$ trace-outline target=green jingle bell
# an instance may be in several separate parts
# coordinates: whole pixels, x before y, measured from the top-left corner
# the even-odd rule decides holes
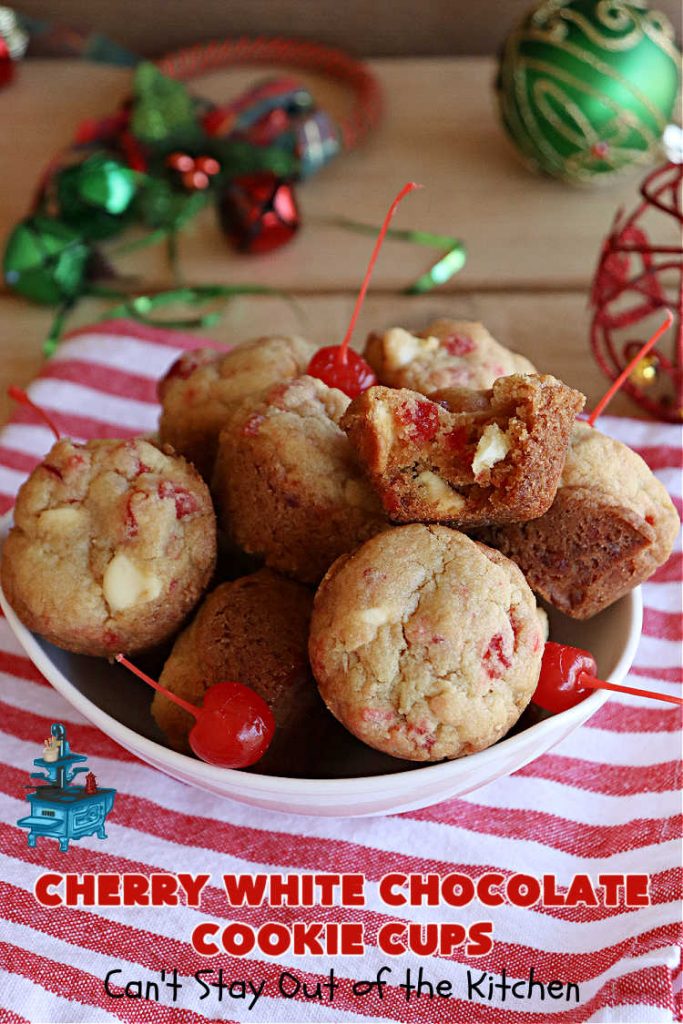
[[[542,0],[507,37],[501,57],[497,86],[500,111],[504,127],[527,165],[576,185],[607,178],[634,164],[651,162],[659,152],[663,132],[672,115],[679,86],[681,56],[675,45],[673,29],[664,16],[649,9],[645,0],[601,0]]]
[[[86,238],[99,239],[109,238],[121,232],[128,222],[137,189],[137,174],[120,161],[105,154],[95,153],[81,163],[67,167],[57,173],[53,183],[59,218],[76,229]]]
[[[87,267],[91,254],[91,248],[74,229],[52,218],[38,215],[21,221],[9,237],[3,259],[3,276],[8,287],[32,301],[48,305],[67,303],[73,300],[83,291]]]

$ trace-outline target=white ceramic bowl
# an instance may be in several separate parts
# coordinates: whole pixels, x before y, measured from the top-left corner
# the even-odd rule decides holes
[[[10,626],[27,654],[44,676],[82,715],[119,744],[159,770],[190,785],[255,806],[296,814],[350,817],[395,813],[428,806],[469,792],[501,776],[508,775],[550,749],[591,716],[607,700],[608,692],[599,690],[571,709],[520,729],[488,749],[462,759],[424,766],[395,761],[375,752],[349,737],[349,746],[330,753],[330,764],[321,766],[321,772],[344,776],[309,779],[284,778],[215,767],[166,748],[149,712],[152,690],[118,665],[62,651],[25,629],[0,591],[0,602]],[[639,587],[604,612],[586,622],[576,622],[549,608],[552,639],[587,649],[595,656],[601,677],[616,683],[624,679],[633,661],[642,626],[642,599]],[[8,515],[0,523],[0,544],[4,539],[12,522]]]

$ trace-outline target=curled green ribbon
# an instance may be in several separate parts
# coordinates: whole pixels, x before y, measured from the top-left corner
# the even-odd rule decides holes
[[[465,266],[467,255],[466,248],[463,242],[455,237],[408,229],[389,228],[386,233],[387,237],[428,247],[446,250],[444,254],[422,275],[414,282],[403,290],[403,294],[423,294],[445,283]],[[376,236],[379,229],[375,226],[343,218],[337,218],[332,223],[356,232]]]

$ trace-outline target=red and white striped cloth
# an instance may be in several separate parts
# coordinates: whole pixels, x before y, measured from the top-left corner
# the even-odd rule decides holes
[[[119,1021],[190,1024],[211,1020],[271,1022],[312,1021],[508,1022],[579,1021],[643,1022],[681,1020],[681,712],[676,707],[615,695],[589,722],[548,755],[464,798],[401,816],[353,820],[303,818],[259,811],[183,786],[135,759],[88,723],[47,685],[19,648],[4,620],[0,624],[0,1022],[67,1022]],[[421,964],[430,980],[450,979],[456,997],[434,1003],[423,998],[406,1004],[404,991],[390,984],[384,999],[352,997],[352,980],[372,977],[386,958],[373,943],[387,912],[377,897],[376,881],[387,870],[481,873],[484,869],[557,875],[563,885],[577,872],[649,872],[653,905],[638,910],[505,908],[494,909],[495,947],[476,967],[513,978],[527,977],[532,964],[537,979],[579,982],[581,1006],[535,998],[515,1005],[466,1000],[464,960],[408,956],[392,962],[394,977]],[[239,909],[233,916],[254,923],[269,919],[364,920],[370,948],[362,961],[285,957],[278,963],[264,958],[204,960],[193,952],[188,939],[196,921],[231,917],[218,886],[206,889],[201,910],[128,908],[42,909],[33,898],[35,877],[49,869],[81,872],[172,871],[209,872],[216,883],[224,872],[315,870],[364,870],[368,879],[368,906],[362,910]],[[29,390],[32,398],[53,416],[61,430],[75,437],[120,436],[152,431],[156,428],[155,382],[181,350],[198,344],[189,336],[117,322],[78,332],[65,342]],[[36,748],[56,719],[66,722],[74,749],[86,752],[97,775],[118,794],[107,824],[108,840],[86,839],[72,845],[66,858],[50,840],[30,849],[15,821],[26,812],[24,788]],[[645,587],[644,632],[633,671],[638,683],[680,693],[681,675],[681,549]],[[107,997],[102,980],[109,969],[122,968],[119,978],[158,981],[162,968],[188,976],[206,966],[222,966],[231,978],[269,978],[269,990],[250,1012],[245,1000],[198,1000],[199,990],[186,984],[175,1004],[162,991],[160,1003]],[[6,511],[25,475],[51,444],[51,434],[20,407],[0,437],[0,510]],[[637,448],[680,503],[680,430],[673,426],[605,417],[600,427]],[[314,985],[332,966],[341,982],[334,1004],[279,998],[273,980],[285,968]],[[391,912],[415,921],[454,920],[453,910],[446,907]],[[483,915],[472,906],[454,917],[466,923]]]

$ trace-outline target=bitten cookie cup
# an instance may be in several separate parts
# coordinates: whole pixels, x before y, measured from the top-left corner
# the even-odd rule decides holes
[[[309,589],[274,572],[264,569],[235,581],[221,584],[205,598],[189,626],[178,636],[160,677],[160,682],[172,692],[199,706],[208,687],[217,682],[236,681],[249,686],[270,705],[276,724],[274,738],[266,754],[258,763],[256,771],[274,774],[304,774],[312,771],[329,726],[336,726],[320,698],[308,664],[307,645],[313,597]],[[153,715],[173,749],[189,753],[188,733],[193,724],[191,716],[158,691],[151,706]]]
[[[213,470],[220,432],[235,406],[249,395],[262,391],[281,381],[303,374],[317,348],[302,338],[274,336],[256,339],[239,345],[227,354],[219,355],[214,350],[200,349],[184,354],[172,366],[158,387],[162,410],[159,428],[161,441],[169,443],[192,463],[208,482]]]
[[[388,525],[379,502],[357,464],[350,443],[338,424],[350,400],[341,392],[312,377],[302,376],[240,406],[221,434],[212,489],[217,505],[220,525],[237,545],[247,552],[263,556],[267,565],[303,582],[318,582],[334,560]]]
[[[478,389],[489,389],[497,378],[511,374],[536,373],[535,367],[530,361],[500,344],[480,322],[438,319],[417,335],[398,327],[392,328],[382,334],[374,333],[367,338],[364,354],[366,359],[376,373],[379,383],[394,388],[406,388],[426,395],[439,388],[456,386]]]
[[[387,530],[336,562],[324,578],[315,597],[309,645],[312,669],[327,707],[355,735],[369,745],[394,756],[421,762],[461,757],[492,745],[510,730],[530,700],[539,679],[545,632],[533,595],[519,569],[503,555],[447,527],[415,524]]]
[[[529,520],[545,513],[554,499],[576,414],[583,408],[584,396],[549,376],[513,375],[497,379],[490,391],[453,388],[434,393],[435,402],[407,389],[370,388],[352,402],[340,422],[389,517],[396,522],[449,522],[464,528]]]
[[[555,607],[573,618],[586,619],[606,608],[655,572],[669,558],[680,527],[679,517],[666,490],[636,452],[585,424],[575,424],[558,492],[550,509],[541,517],[530,522],[479,531],[477,535],[517,562],[533,589]]]
[[[24,624],[61,648],[88,655],[111,656],[120,651],[131,653],[150,648],[173,636],[205,589],[214,569],[216,554],[216,523],[208,489],[191,465],[145,440],[98,440],[80,444],[64,439],[57,442],[19,490],[14,513],[14,525],[3,547],[1,569],[3,592]]]

